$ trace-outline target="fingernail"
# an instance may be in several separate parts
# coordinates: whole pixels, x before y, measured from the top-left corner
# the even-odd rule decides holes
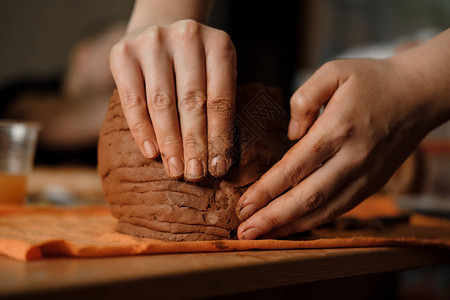
[[[220,177],[225,175],[227,171],[227,164],[225,159],[223,155],[217,155],[219,156],[215,156],[211,161],[211,166],[215,173],[214,176]]]
[[[288,137],[290,140],[294,140],[299,138],[299,134],[301,129],[300,123],[295,120],[291,120],[289,123],[288,132]]]
[[[194,180],[202,178],[204,176],[204,172],[203,167],[201,163],[198,159],[193,159],[190,159],[188,163],[186,173],[187,173],[186,176],[188,179],[192,179]]]
[[[158,150],[156,146],[152,141],[148,140],[144,142],[143,145],[144,152],[146,157],[151,158],[155,158],[158,154]]]
[[[256,228],[247,228],[249,229],[245,229],[241,234],[241,239],[244,240],[252,240],[258,237],[259,236],[258,231]]]
[[[235,211],[238,217],[239,217],[244,206],[244,203],[246,198],[240,198],[243,200],[239,200],[236,206]]]
[[[244,205],[241,207],[237,214],[240,221],[243,221],[247,219],[256,212],[256,206],[257,205],[249,203],[251,204]]]
[[[184,167],[183,163],[179,158],[175,157],[171,157],[168,161],[169,167],[169,175],[172,177],[177,178],[183,175],[184,171]]]

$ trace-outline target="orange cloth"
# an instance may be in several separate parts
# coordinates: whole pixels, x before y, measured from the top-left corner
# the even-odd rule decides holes
[[[342,219],[330,225],[311,231],[309,235],[301,236],[294,240],[266,240],[244,241],[232,240],[185,242],[168,242],[144,238],[137,238],[115,232],[116,221],[106,207],[66,208],[34,208],[0,207],[0,254],[24,261],[42,258],[44,256],[59,255],[85,257],[91,257],[162,253],[199,252],[228,251],[258,249],[302,249],[381,246],[436,247],[450,249],[450,226],[438,227],[433,223],[429,226],[423,226],[423,220],[416,225],[404,222],[387,225],[367,221],[374,217],[388,216],[394,217],[402,214],[392,204],[389,197],[373,197],[345,216],[354,218],[360,216],[363,223],[350,226]]]

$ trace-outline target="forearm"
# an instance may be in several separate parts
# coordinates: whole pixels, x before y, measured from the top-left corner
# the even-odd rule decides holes
[[[192,19],[202,23],[206,23],[212,3],[212,0],[185,0],[181,1],[177,0],[136,0],[132,14],[128,25],[127,32],[131,32],[153,25],[164,25],[172,23],[178,20],[187,19]]]
[[[411,101],[418,101],[422,103],[423,112],[429,114],[430,118],[430,127],[435,127],[450,119],[450,28],[436,37],[419,46],[410,49],[405,51],[393,58],[401,67],[403,76],[405,77],[405,88],[410,90],[406,92],[411,96]]]

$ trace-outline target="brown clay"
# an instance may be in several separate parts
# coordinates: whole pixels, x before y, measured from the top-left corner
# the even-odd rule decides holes
[[[119,220],[117,231],[136,236],[178,241],[185,240],[206,240],[230,238],[234,237],[233,233],[239,224],[235,211],[235,206],[242,193],[278,160],[290,145],[286,138],[288,116],[282,108],[280,92],[276,89],[265,87],[259,84],[253,84],[240,87],[237,92],[237,114],[235,123],[230,129],[234,134],[233,166],[224,178],[217,179],[209,175],[200,182],[195,183],[170,179],[166,173],[161,161],[149,159],[143,156],[132,137],[122,110],[117,91],[112,96],[109,107],[100,135],[98,151],[98,171],[101,176],[106,199],[110,203],[113,215]]]

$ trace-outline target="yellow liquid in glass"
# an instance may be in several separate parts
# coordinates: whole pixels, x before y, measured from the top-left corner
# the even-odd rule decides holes
[[[10,174],[0,173],[0,204],[19,205],[23,205],[25,201],[26,191],[26,175],[14,175]]]

